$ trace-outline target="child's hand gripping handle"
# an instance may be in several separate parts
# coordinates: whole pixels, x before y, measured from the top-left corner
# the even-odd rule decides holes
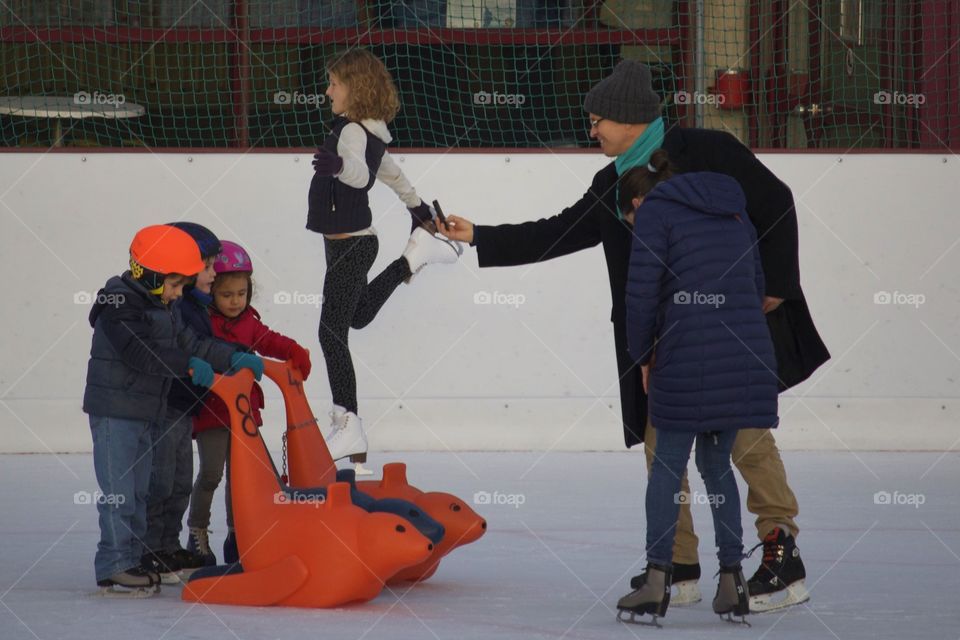
[[[191,357],[188,362],[188,372],[191,378],[191,382],[195,385],[202,386],[208,388],[212,387],[214,380],[214,372],[212,366],[206,361],[196,357]]]

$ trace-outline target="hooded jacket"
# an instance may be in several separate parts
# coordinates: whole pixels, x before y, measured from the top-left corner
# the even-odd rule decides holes
[[[745,213],[745,195],[736,180],[723,174],[704,172],[679,175],[655,186],[636,213],[626,292],[627,338],[630,354],[640,364],[647,364],[656,353],[649,380],[648,408],[654,428],[702,432],[747,428],[769,428],[777,426],[777,379],[773,346],[762,309],[765,286],[756,230]]]
[[[765,316],[775,347],[781,391],[806,380],[830,356],[813,322],[800,283],[798,251],[797,218],[791,191],[751,151],[727,132],[698,129],[685,129],[673,124],[667,131],[662,146],[682,172],[715,171],[735,178],[746,194],[746,212],[760,235],[759,249],[764,268],[767,295],[785,298],[785,303]],[[474,227],[474,239],[480,267],[512,266],[550,260],[602,244],[611,295],[611,309],[624,438],[627,448],[643,442],[647,415],[647,396],[643,391],[638,367],[628,352],[626,336],[625,291],[632,236],[631,228],[617,215],[616,191],[618,176],[613,162],[597,172],[583,197],[556,215],[518,224]]]
[[[89,316],[90,325],[94,328],[82,410],[91,415],[135,420],[158,421],[165,416],[170,389],[175,380],[188,375],[189,359],[194,356],[209,362],[214,369],[222,372],[229,370],[231,357],[237,348],[211,338],[200,338],[184,323],[176,305],[167,306],[158,296],[151,294],[127,272],[109,280],[99,293]]]

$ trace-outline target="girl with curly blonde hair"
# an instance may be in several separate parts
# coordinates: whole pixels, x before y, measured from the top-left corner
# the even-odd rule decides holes
[[[385,148],[392,138],[387,126],[399,111],[399,98],[393,81],[383,62],[365,49],[353,48],[336,56],[327,66],[329,85],[326,92],[334,117],[329,133],[313,158],[315,171],[310,188],[307,228],[324,235],[326,266],[319,334],[333,398],[332,425],[323,433],[334,461],[347,456],[358,465],[366,460],[367,441],[358,412],[355,371],[348,345],[349,328],[360,329],[369,324],[399,284],[408,280],[427,263],[454,263],[462,253],[462,246],[435,234],[434,210],[421,199]],[[366,279],[380,248],[367,195],[377,179],[390,187],[404,203],[412,216],[412,231],[403,255],[385,268],[371,283]]]

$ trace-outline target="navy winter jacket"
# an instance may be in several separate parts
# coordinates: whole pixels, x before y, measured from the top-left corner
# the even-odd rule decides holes
[[[191,286],[185,289],[182,298],[175,302],[185,325],[191,329],[198,338],[213,338],[212,325],[207,307],[212,303],[213,297]],[[189,377],[185,377],[173,382],[168,400],[169,408],[194,416],[198,414],[208,391],[205,387],[192,384]]]
[[[649,384],[649,413],[654,428],[702,432],[747,428],[771,428],[778,425],[776,363],[770,334],[762,309],[764,279],[756,232],[745,212],[745,194],[735,179],[716,172],[681,174],[654,187],[637,211],[627,284],[627,337],[630,354],[640,364],[647,364],[655,353]]]
[[[218,340],[198,338],[192,330],[184,325],[178,307],[164,305],[159,297],[150,293],[127,272],[109,280],[99,294],[90,315],[90,323],[94,330],[82,410],[91,415],[137,420],[158,421],[165,417],[168,397],[173,380],[187,375],[189,358],[195,356],[209,362],[216,371],[227,371],[231,366],[230,360],[236,348]]]
[[[746,211],[761,238],[759,245],[768,295],[787,298],[785,302],[766,316],[775,350],[781,391],[804,381],[830,357],[812,319],[800,282],[796,212],[790,188],[776,177],[749,149],[727,132],[699,129],[687,129],[671,124],[662,144],[682,173],[712,171],[734,177],[746,194]],[[502,267],[543,262],[602,245],[612,302],[611,314],[624,438],[628,448],[643,441],[648,414],[648,398],[641,385],[639,371],[627,348],[625,294],[633,231],[617,214],[616,192],[618,177],[613,161],[595,174],[582,198],[554,215],[517,224],[475,225],[474,240],[480,267]]]

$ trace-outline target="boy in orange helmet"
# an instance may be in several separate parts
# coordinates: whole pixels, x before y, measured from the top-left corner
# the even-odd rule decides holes
[[[153,225],[138,231],[130,247],[130,270],[109,280],[98,294],[89,318],[94,331],[83,403],[91,425],[95,472],[100,489],[96,497],[101,535],[95,560],[96,579],[103,595],[143,597],[159,592],[159,577],[151,568],[141,566],[142,540],[146,527],[146,499],[152,464],[151,425],[165,416],[167,398],[174,379],[190,375],[195,385],[212,386],[214,369],[251,368],[259,380],[264,363],[257,356],[237,352],[235,347],[213,339],[200,339],[184,324],[172,302],[181,296],[184,284],[205,267],[197,245],[188,233],[170,225]]]

